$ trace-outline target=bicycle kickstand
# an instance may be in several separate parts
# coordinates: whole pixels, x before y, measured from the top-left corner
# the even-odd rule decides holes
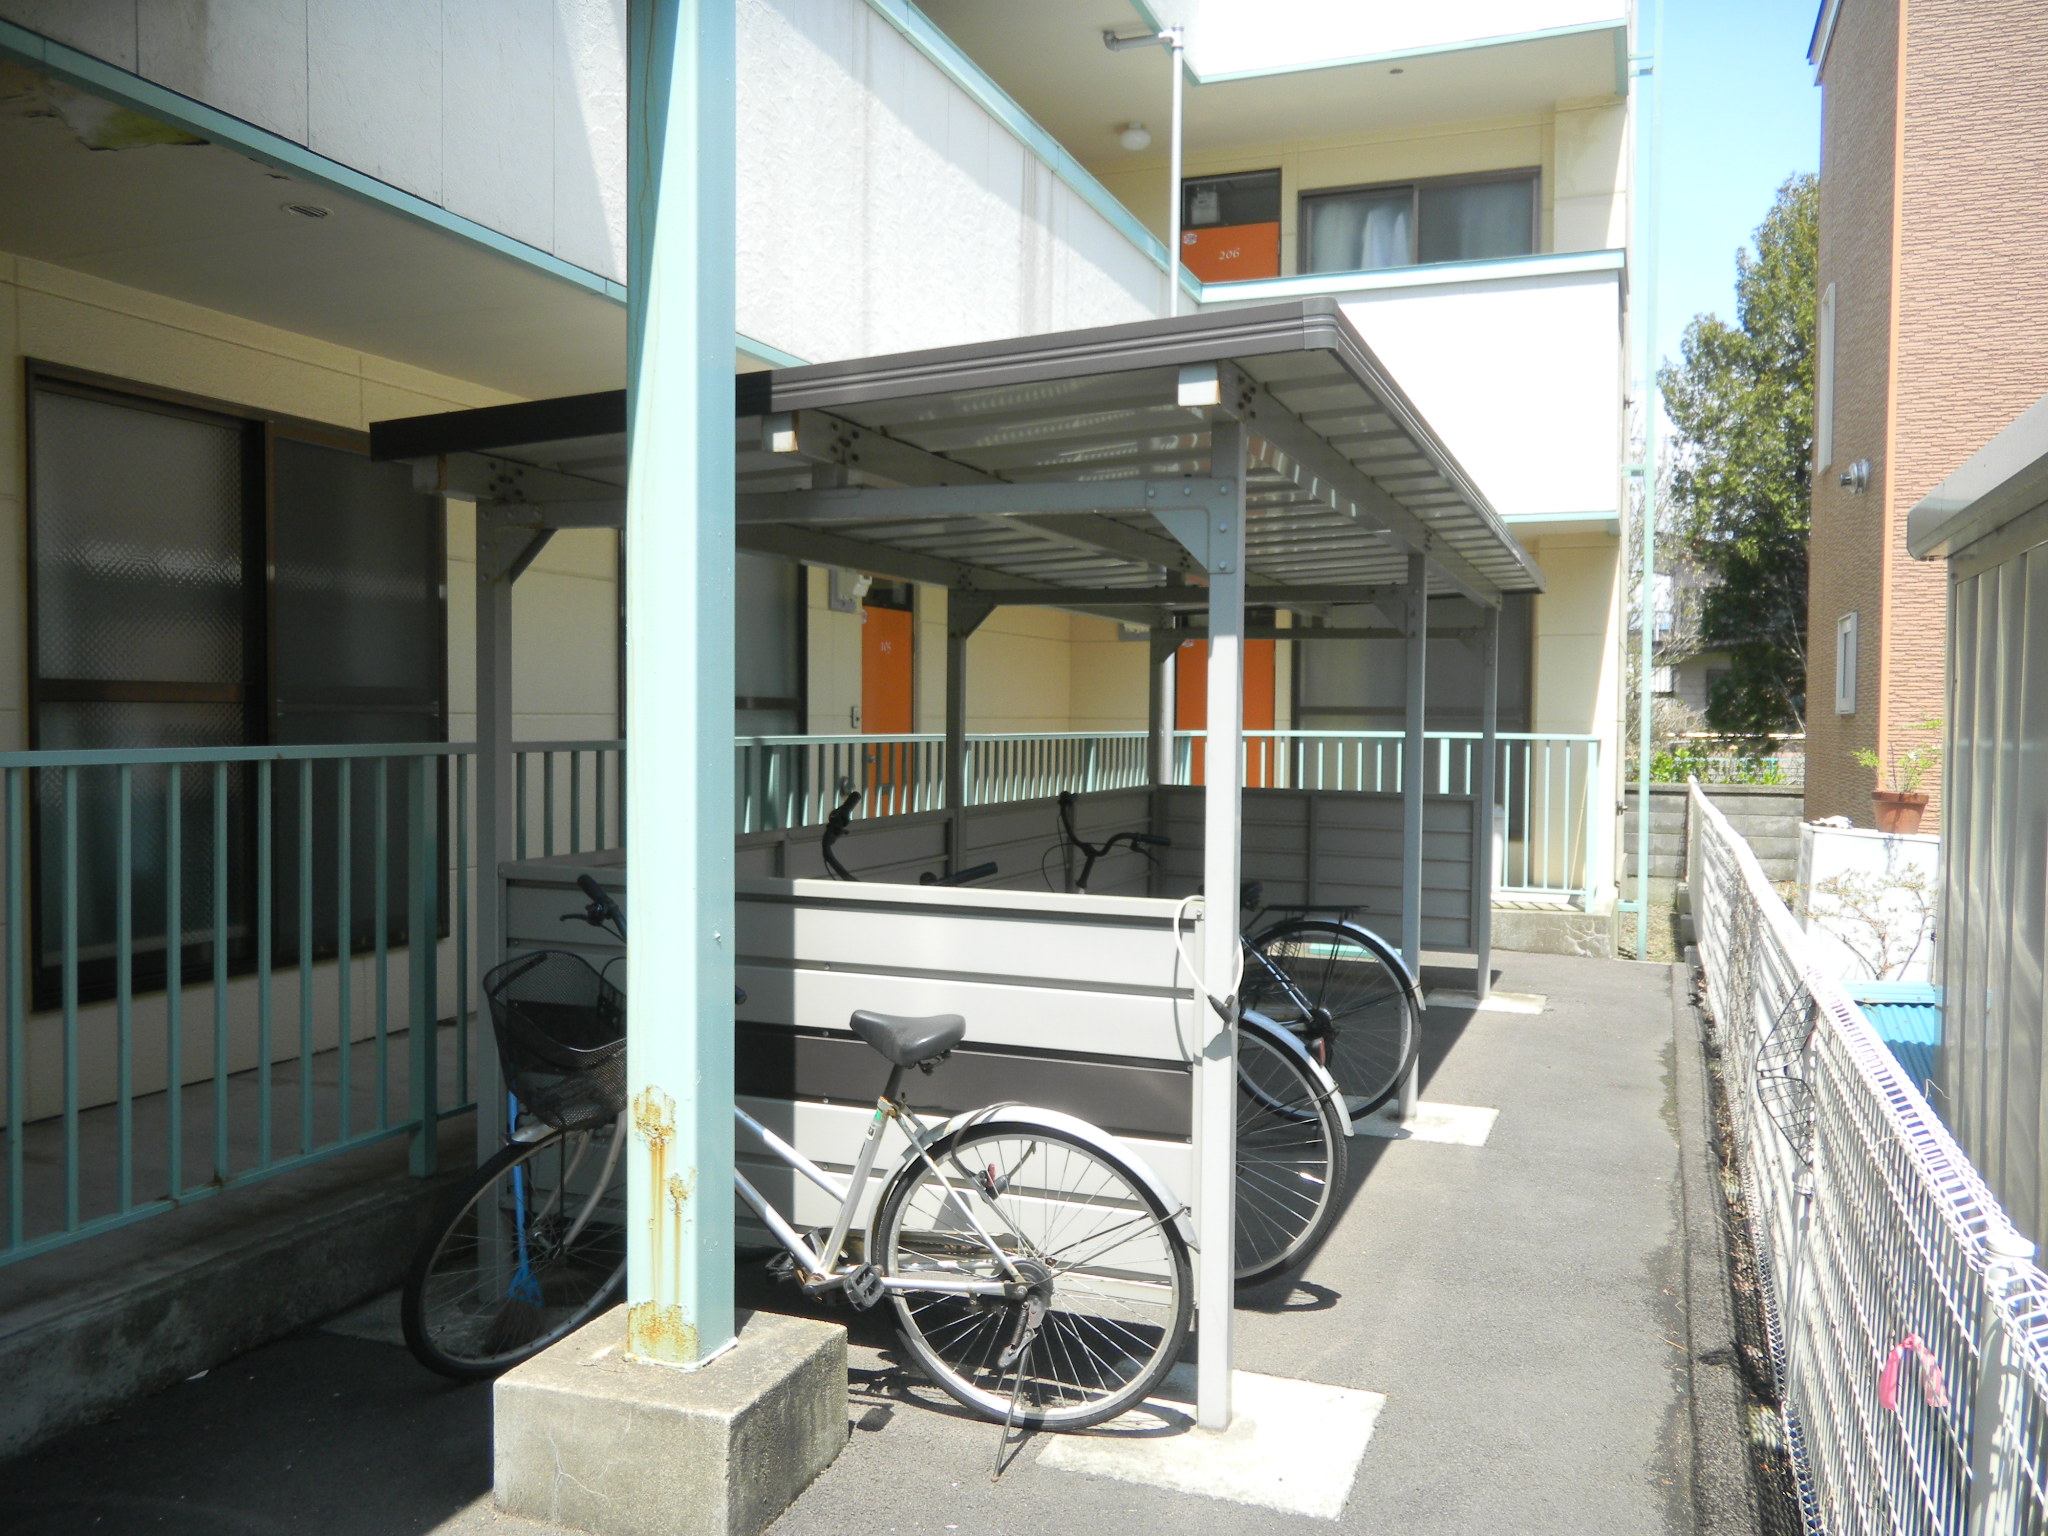
[[[1046,1318],[1047,1310],[1043,1297],[1034,1288],[1020,1304],[1016,1330],[1009,1345],[998,1359],[999,1366],[1014,1366],[1015,1382],[1000,1434],[990,1481],[998,1483],[1005,1470],[1004,1456],[1009,1449],[1037,1336]]]

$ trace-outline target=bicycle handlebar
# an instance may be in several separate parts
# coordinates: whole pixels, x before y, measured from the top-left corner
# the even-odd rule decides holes
[[[862,791],[855,790],[848,793],[835,809],[828,815],[821,843],[822,858],[832,878],[848,882],[857,882],[857,878],[837,859],[834,845],[848,830],[851,814],[862,798]]]
[[[1084,855],[1084,864],[1080,876],[1073,881],[1076,890],[1085,893],[1095,865],[1101,858],[1114,851],[1121,842],[1150,859],[1150,854],[1144,854],[1145,847],[1172,847],[1171,838],[1131,830],[1114,833],[1101,846],[1093,845],[1083,840],[1074,827],[1073,814],[1076,797],[1072,791],[1061,791],[1058,797],[1059,818],[1065,841]]]

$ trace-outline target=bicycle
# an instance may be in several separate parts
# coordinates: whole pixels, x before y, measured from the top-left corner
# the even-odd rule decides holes
[[[1369,928],[1352,920],[1349,907],[1302,905],[1283,909],[1278,921],[1263,930],[1244,934],[1246,972],[1241,995],[1242,1004],[1303,1040],[1341,1089],[1349,1117],[1354,1123],[1378,1110],[1397,1094],[1420,1049],[1420,1013],[1426,1006],[1419,984],[1396,949]],[[1170,839],[1132,832],[1117,833],[1098,848],[1083,842],[1073,829],[1073,793],[1060,795],[1061,839],[1088,856],[1074,888],[1083,890],[1096,861],[1123,841],[1150,860],[1149,847],[1172,847]],[[1253,930],[1270,909],[1260,907],[1258,883],[1247,881],[1240,891],[1240,910],[1252,913],[1243,926]]]
[[[1073,1117],[1020,1105],[993,1105],[928,1126],[906,1102],[901,1087],[910,1069],[931,1073],[966,1035],[960,1016],[905,1017],[860,1010],[849,1025],[891,1068],[853,1169],[843,1181],[821,1168],[735,1104],[735,1121],[781,1162],[840,1201],[833,1227],[823,1240],[801,1234],[736,1170],[734,1190],[782,1246],[789,1272],[809,1295],[838,1294],[860,1310],[890,1301],[906,1351],[935,1383],[970,1410],[1010,1427],[1078,1429],[1115,1417],[1148,1396],[1182,1353],[1193,1312],[1188,1214],[1147,1167],[1107,1134]],[[433,1341],[454,1375],[489,1376],[514,1361],[486,1351],[451,1361],[451,1342],[488,1338],[510,1308],[525,1324],[534,1301],[519,1277],[552,1252],[554,1233],[592,1233],[602,1211],[622,1231],[623,1210],[610,1188],[624,1125],[622,1106],[613,1116],[603,1175],[571,1219],[570,1204],[504,1177],[502,1152],[453,1219],[423,1249],[407,1288],[407,1334]],[[909,1144],[885,1184],[859,1258],[848,1249],[852,1225],[890,1123],[902,1130]],[[521,1359],[570,1331],[613,1297],[624,1277],[622,1268],[582,1289],[579,1314],[533,1330]],[[516,1225],[517,1238],[491,1262],[479,1262],[465,1245],[480,1209]],[[593,899],[585,919],[625,937],[624,913],[587,875],[579,882]],[[486,984],[495,1022],[520,1010],[500,1004],[513,988]],[[552,1146],[574,1132],[558,1128],[535,1145]],[[592,1104],[613,1101],[608,1082]]]
[[[828,814],[821,842],[821,854],[830,877],[838,881],[860,883],[860,877],[850,872],[836,856],[836,844],[849,830],[852,812],[864,796],[861,791],[854,790],[846,793],[834,810]],[[998,864],[991,861],[943,876],[926,871],[920,875],[919,884],[927,886],[960,886],[993,876],[999,872]]]
[[[1351,1128],[1337,1083],[1300,1034],[1258,1008],[1245,1007],[1237,1020],[1238,1115],[1234,1271],[1238,1285],[1255,1285],[1298,1266],[1319,1246],[1337,1216],[1337,1196],[1344,1186]],[[1099,846],[1084,841],[1073,826],[1074,795],[1064,791],[1058,798],[1063,850],[1078,850],[1085,859],[1077,876],[1068,862],[1070,891],[1085,895],[1097,863],[1122,843],[1150,859],[1149,847],[1171,847],[1170,839],[1137,832],[1117,832]],[[1258,961],[1247,952],[1247,974]]]

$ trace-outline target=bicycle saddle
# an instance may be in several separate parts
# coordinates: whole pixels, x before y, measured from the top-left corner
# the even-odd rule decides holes
[[[921,1017],[888,1015],[866,1010],[857,1010],[850,1017],[852,1031],[897,1067],[911,1067],[932,1059],[953,1048],[965,1035],[966,1023],[962,1016],[951,1014]]]

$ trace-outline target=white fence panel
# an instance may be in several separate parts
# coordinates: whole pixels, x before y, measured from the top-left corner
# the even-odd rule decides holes
[[[1781,1399],[1811,1531],[1987,1534],[2048,1531],[2048,1282],[1976,1171],[1842,988],[1815,968],[1808,942],[1747,846],[1694,784],[1688,871],[1710,1011],[1719,1037]]]

